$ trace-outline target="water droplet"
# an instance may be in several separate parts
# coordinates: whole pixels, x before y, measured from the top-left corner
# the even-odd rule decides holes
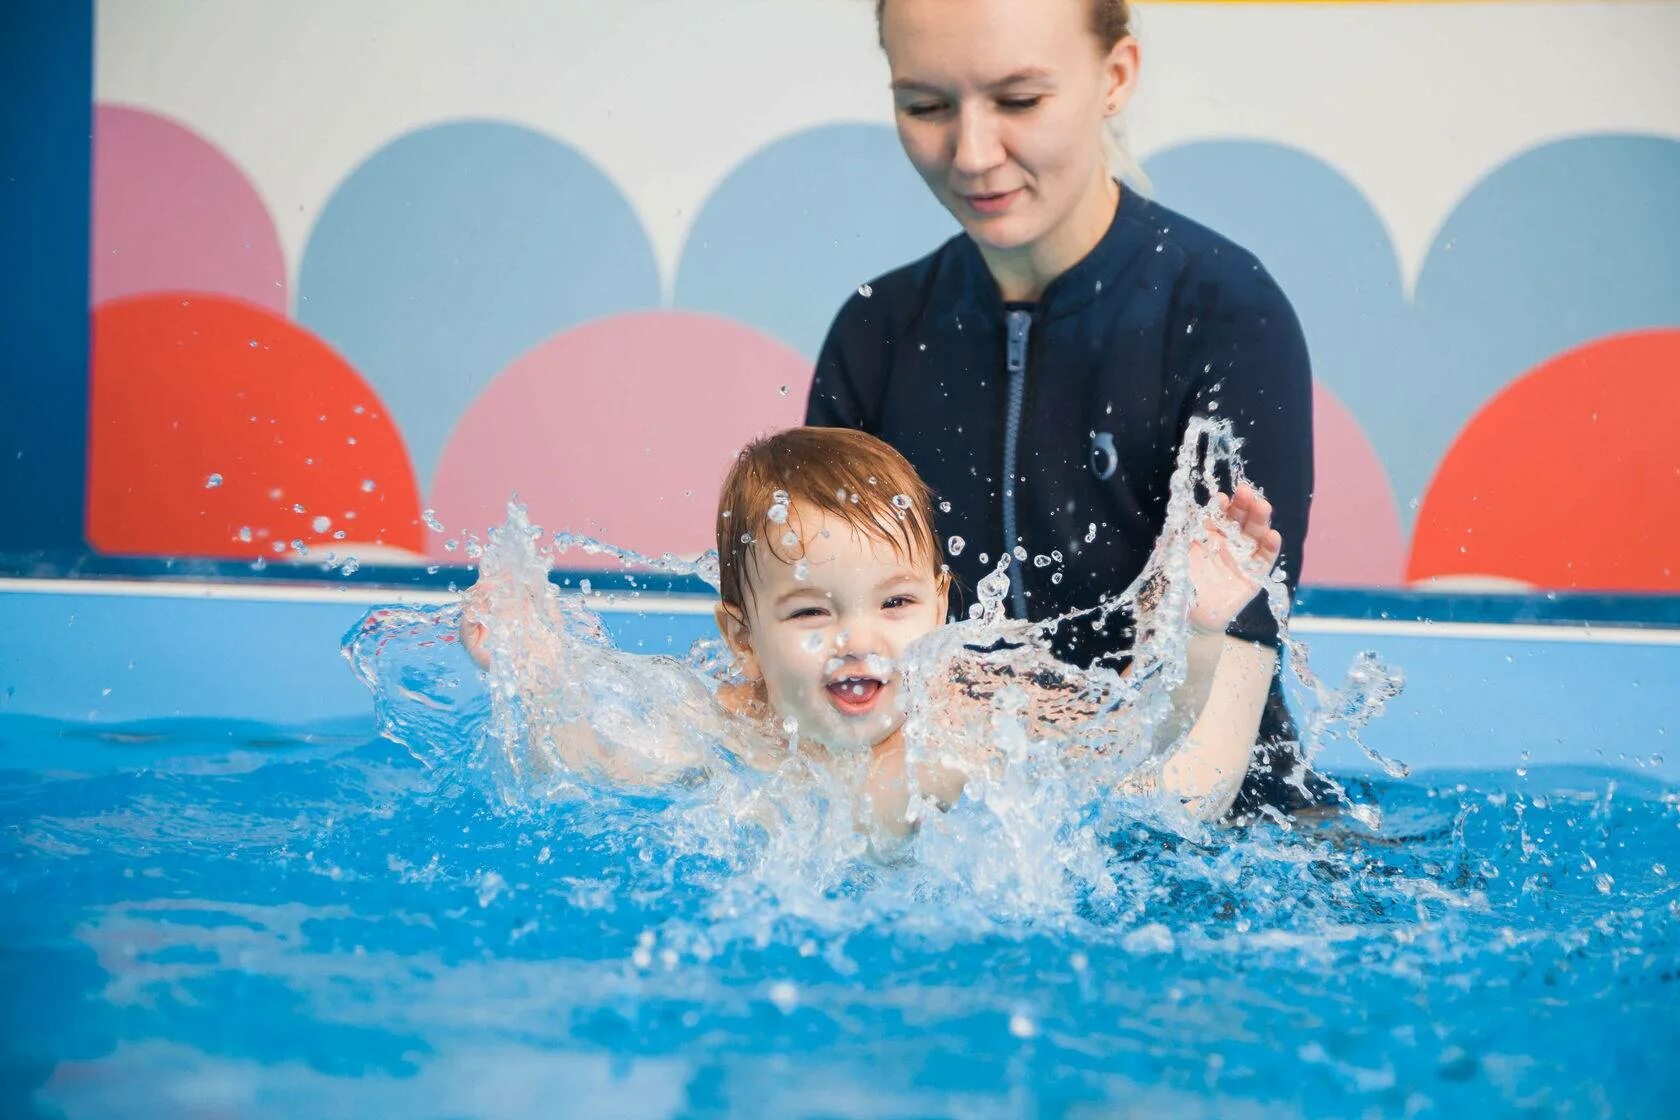
[[[205,489],[213,489],[221,486],[223,482],[223,477],[218,473],[213,473],[208,476],[205,485]]]
[[[978,562],[982,565],[988,564],[990,559],[989,554],[985,552],[981,552],[978,556]]]
[[[1097,534],[1097,527],[1096,523],[1089,523],[1086,534],[1083,539],[1085,543],[1093,543]]]
[[[249,340],[248,345],[251,348],[258,348],[260,344],[258,340],[253,338]]]
[[[891,499],[891,504],[900,511],[907,511],[911,509],[912,503],[911,499],[907,495],[901,494],[896,494]]]
[[[826,643],[821,633],[813,632],[805,636],[801,643],[802,649],[808,653],[818,653]]]
[[[785,385],[779,386],[779,395],[783,397],[787,397],[789,390],[789,386]]]
[[[796,580],[801,581],[806,581],[809,577],[809,562],[801,558],[794,566],[793,575]]]
[[[300,557],[309,555],[309,550],[305,543],[300,539],[294,539],[291,543],[291,547]]]
[[[434,532],[441,533],[444,531],[444,526],[437,516],[435,510],[431,508],[426,508],[422,513],[422,518],[423,522],[428,529]]]
[[[952,509],[952,504],[948,501],[942,501],[937,505],[941,513],[950,513]]]
[[[313,531],[317,533],[325,533],[331,526],[331,519],[324,515],[317,515],[311,523]]]
[[[1016,560],[1024,562],[1028,559],[1028,553],[1025,547],[1021,545],[1017,545],[1010,551]]]
[[[798,1006],[798,990],[794,984],[784,980],[773,984],[768,991],[770,1000],[782,1014],[790,1014]]]
[[[248,526],[243,526],[238,531],[237,535],[239,540],[243,542],[250,542],[253,538],[252,529]]]
[[[966,544],[965,540],[960,536],[954,535],[947,540],[947,551],[949,555],[954,557],[962,554]]]
[[[784,504],[777,504],[770,507],[767,514],[768,519],[772,522],[778,524],[785,524],[788,518],[788,506]]]
[[[345,530],[340,529],[333,533],[333,540],[342,540],[346,539],[347,534]]]
[[[360,562],[352,556],[345,561],[340,570],[343,575],[348,576],[353,574],[360,569]]]
[[[794,531],[790,529],[785,533],[781,539],[782,545],[789,548],[797,546],[799,542],[798,534]]]
[[[1019,1039],[1029,1039],[1037,1035],[1037,1024],[1029,1017],[1020,1013],[1016,1013],[1011,1016],[1009,1023],[1009,1033]]]
[[[291,508],[293,513],[302,514],[306,512],[306,507],[301,503],[294,503]]]
[[[1047,567],[1052,563],[1051,559],[1048,555],[1040,554],[1033,557],[1032,562],[1036,568],[1043,568]]]
[[[453,537],[444,542],[444,547],[446,551],[455,552],[459,547],[459,541]]]
[[[1063,572],[1058,571],[1051,574],[1051,583],[1058,586],[1063,580]]]
[[[857,290],[859,295],[865,298],[870,298],[873,294],[873,290],[870,284],[866,283],[860,285]]]
[[[371,479],[364,479],[361,483],[361,491],[369,493],[374,491],[376,487],[376,483]]]

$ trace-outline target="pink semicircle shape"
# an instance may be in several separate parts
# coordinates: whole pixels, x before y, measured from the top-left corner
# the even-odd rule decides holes
[[[444,536],[482,535],[504,519],[510,494],[516,494],[543,528],[580,533],[646,554],[694,555],[715,547],[713,523],[717,490],[736,449],[758,434],[800,423],[812,371],[809,361],[786,345],[729,319],[689,312],[653,311],[613,316],[556,334],[518,359],[495,378],[455,425],[440,459],[430,501],[447,532],[429,532],[428,550],[438,557],[459,557],[443,548]],[[573,551],[562,562],[580,567],[601,567],[613,563]]]
[[[91,304],[96,307],[115,299],[162,291],[201,292],[233,297],[284,316],[287,310],[286,269],[273,219],[250,180],[228,155],[191,129],[159,114],[131,107],[102,104],[95,109],[93,166]]]
[[[1324,386],[1314,383],[1315,490],[1300,582],[1309,586],[1392,587],[1400,582],[1403,572],[1405,549],[1398,509],[1386,471],[1367,436],[1350,411]]]

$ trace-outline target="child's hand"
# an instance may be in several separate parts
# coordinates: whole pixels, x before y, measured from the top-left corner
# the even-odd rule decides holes
[[[465,592],[459,627],[459,642],[474,662],[481,669],[488,671],[490,664],[489,651],[484,647],[488,629],[480,619],[485,606],[484,595],[480,585],[474,585]]]
[[[1247,559],[1239,558],[1211,518],[1208,522],[1209,540],[1192,543],[1188,557],[1195,598],[1188,617],[1193,628],[1205,632],[1222,632],[1252,598],[1277,561],[1283,543],[1280,534],[1271,528],[1272,506],[1247,484],[1238,487],[1233,497],[1214,495],[1220,512],[1237,526],[1244,538],[1253,543],[1254,551]]]

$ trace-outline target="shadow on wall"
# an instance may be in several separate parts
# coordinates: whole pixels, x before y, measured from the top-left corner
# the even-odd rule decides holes
[[[503,121],[462,121],[406,133],[373,153],[336,189],[309,236],[290,303],[275,226],[243,170],[185,126],[140,109],[99,107],[95,140],[94,383],[88,513],[90,539],[105,552],[245,557],[378,544],[408,555],[447,555],[447,536],[498,521],[509,490],[519,489],[540,524],[603,534],[640,550],[698,552],[711,544],[710,495],[730,452],[754,432],[798,421],[814,355],[831,314],[858,283],[931,249],[956,229],[905,164],[891,129],[858,125],[815,127],[768,145],[729,174],[696,216],[666,308],[650,242],[621,191],[581,153],[557,139]],[[1384,225],[1358,188],[1313,155],[1274,144],[1233,140],[1184,145],[1147,161],[1160,200],[1254,249],[1295,301],[1315,356],[1319,486],[1304,582],[1372,586],[1485,578],[1559,588],[1678,591],[1680,480],[1663,429],[1680,410],[1680,207],[1680,143],[1642,136],[1598,135],[1549,144],[1520,155],[1477,184],[1443,226],[1408,299]]]

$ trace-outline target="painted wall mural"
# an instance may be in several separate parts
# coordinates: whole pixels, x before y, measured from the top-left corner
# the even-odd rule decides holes
[[[141,109],[104,104],[96,110],[93,366],[88,532],[107,553],[256,557],[448,558],[462,533],[484,531],[516,491],[543,524],[599,534],[640,551],[700,552],[710,541],[710,495],[732,449],[756,431],[797,421],[827,318],[852,286],[948,236],[953,226],[910,175],[889,129],[867,125],[819,126],[770,144],[728,175],[697,216],[666,303],[655,258],[634,212],[608,177],[567,143],[503,121],[452,121],[393,138],[338,185],[309,235],[291,301],[272,219],[242,169],[187,125]],[[1319,485],[1304,580],[1315,585],[1510,584],[1617,590],[1680,590],[1680,474],[1673,431],[1680,404],[1680,142],[1603,134],[1550,144],[1498,166],[1458,206],[1429,253],[1413,297],[1406,299],[1383,225],[1356,186],[1307,152],[1256,141],[1199,142],[1164,151],[1146,162],[1156,196],[1254,248],[1296,302],[1315,354]]]

